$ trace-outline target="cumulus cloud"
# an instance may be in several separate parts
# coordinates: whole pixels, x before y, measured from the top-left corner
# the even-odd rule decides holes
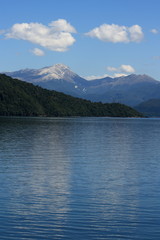
[[[130,65],[126,65],[122,64],[122,65],[116,68],[117,67],[108,66],[107,69],[109,72],[112,72],[112,74],[106,74],[98,76],[94,75],[89,76],[85,77],[83,77],[87,80],[90,80],[101,79],[106,77],[115,78],[127,76],[127,75],[135,72],[135,69]]]
[[[45,55],[44,51],[38,48],[34,48],[32,51],[33,54],[37,56],[44,56]]]
[[[109,66],[108,65],[107,70],[111,72],[115,72],[118,71],[118,68],[113,67]]]
[[[100,40],[107,42],[120,43],[120,42],[124,43],[135,42],[140,42],[143,38],[143,33],[142,28],[138,25],[134,25],[130,27],[125,26],[121,26],[114,24],[108,25],[110,24],[104,24],[91,30],[91,31],[85,34],[88,36],[97,38]]]
[[[127,74],[121,73],[113,73],[115,74],[111,75],[106,74],[98,76],[94,75],[89,76],[85,77],[84,78],[89,81],[100,79],[107,78],[105,77],[115,78],[127,76]]]
[[[118,78],[119,77],[123,77],[127,76],[127,74],[121,73],[115,73],[113,76],[113,77]]]
[[[60,19],[56,21],[53,21],[48,25],[54,29],[54,31],[59,32],[63,31],[72,33],[76,33],[76,29],[69,23],[64,19]]]
[[[56,51],[63,52],[67,50],[75,41],[75,40],[71,33],[76,33],[76,29],[69,23],[64,19],[60,19],[56,21],[53,21],[46,26],[40,23],[19,23],[15,24],[5,33],[5,37],[8,38],[12,38],[16,39],[25,40],[39,45],[48,49],[52,51]]]
[[[107,70],[111,72],[115,72],[130,73],[134,73],[135,71],[135,69],[130,65],[121,65],[121,66],[116,68],[114,67],[109,66],[108,65]]]
[[[159,33],[157,29],[151,29],[150,32],[154,34],[158,34]]]
[[[100,79],[107,77],[109,77],[109,75],[108,74],[106,74],[99,76],[93,75],[84,77],[85,79],[91,81],[89,80]]]

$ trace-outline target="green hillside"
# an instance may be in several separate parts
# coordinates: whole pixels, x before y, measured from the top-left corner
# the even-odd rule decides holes
[[[115,103],[107,104],[97,103],[93,103],[89,101],[76,98],[54,91],[50,91],[34,85],[29,83],[24,82],[7,76],[3,74],[0,74],[0,115],[3,116],[56,116],[54,117],[63,116],[99,116],[122,117],[141,117],[142,115],[135,110],[130,107],[121,104]]]
[[[136,110],[139,111],[143,112],[144,115],[150,117],[160,117],[160,99],[150,99],[150,100],[143,102],[134,108],[138,109]]]

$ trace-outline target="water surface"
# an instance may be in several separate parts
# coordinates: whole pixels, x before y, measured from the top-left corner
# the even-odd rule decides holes
[[[2,118],[0,120],[0,184],[1,188],[0,199],[0,239],[10,239],[14,240],[29,239],[61,239],[75,240],[129,239],[160,239],[160,123],[160,119],[132,119],[110,118]]]

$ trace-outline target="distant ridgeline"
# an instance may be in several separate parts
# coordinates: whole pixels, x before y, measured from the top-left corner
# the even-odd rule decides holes
[[[160,99],[150,99],[150,100],[143,102],[140,104],[136,106],[135,107],[136,110],[142,112],[145,116],[150,117],[158,117],[159,119],[160,115]]]
[[[47,90],[29,83],[9,77],[3,74],[0,74],[0,115],[3,116],[51,116],[55,117],[74,116],[94,116],[123,117],[142,117],[142,114],[130,107],[117,103],[104,104],[100,103],[93,103],[89,101],[78,98],[73,97],[59,92]]]

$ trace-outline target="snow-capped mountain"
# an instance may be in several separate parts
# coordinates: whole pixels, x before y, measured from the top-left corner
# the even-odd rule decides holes
[[[83,94],[84,90],[84,86],[87,81],[75,73],[67,66],[63,64],[57,64],[52,66],[39,69],[23,69],[18,71],[12,72],[6,72],[5,74],[14,78],[17,78],[21,80],[35,84],[48,89],[63,92],[70,95],[77,96],[81,97],[81,91]]]
[[[68,66],[61,64],[57,64],[50,67],[47,67],[40,69],[37,71],[37,75],[40,76],[42,81],[46,81],[54,79],[64,79],[69,82],[73,83],[74,82],[73,80],[77,75],[73,72],[71,70]]]
[[[16,77],[22,80],[24,80],[30,82],[40,82],[47,81],[55,79],[65,79],[65,81],[72,82],[72,83],[74,82],[73,79],[74,78],[78,75],[71,71],[69,67],[63,64],[57,64],[49,67],[45,67],[40,69],[25,69],[18,71],[12,72],[8,72],[5,74],[13,75],[11,76]]]
[[[75,73],[67,66],[62,64],[57,64],[52,66],[39,69],[26,69],[18,71],[12,72],[7,72],[6,75],[23,80],[48,89],[66,93],[70,95],[87,99],[92,101],[111,102],[118,102],[126,104],[132,106],[134,106],[144,101],[155,98],[160,99],[160,82],[146,75],[138,75],[134,74],[123,77],[113,78],[108,77],[101,79],[97,79],[90,81],[88,81]]]

